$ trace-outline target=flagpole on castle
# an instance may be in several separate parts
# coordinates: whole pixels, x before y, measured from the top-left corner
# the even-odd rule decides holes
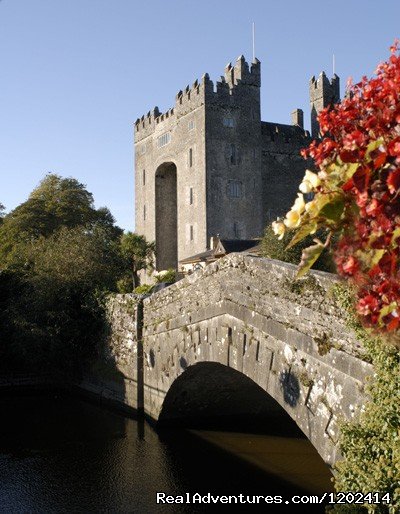
[[[252,26],[252,42],[253,58],[253,62],[255,59],[255,24],[253,21]]]

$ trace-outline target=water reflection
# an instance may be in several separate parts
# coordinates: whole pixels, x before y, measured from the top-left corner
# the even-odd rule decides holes
[[[0,428],[0,512],[60,513],[67,512],[155,513],[160,512],[217,512],[222,506],[198,505],[155,505],[156,493],[162,491],[172,495],[181,495],[187,492],[222,494],[283,494],[290,495],[305,492],[303,487],[288,481],[286,476],[272,476],[273,469],[268,469],[251,459],[244,460],[243,444],[248,448],[252,439],[260,454],[267,452],[266,441],[262,442],[260,435],[251,437],[240,434],[241,438],[230,434],[169,429],[158,433],[148,425],[74,398],[50,395],[38,397],[0,398],[2,421]],[[256,510],[271,513],[302,512],[301,507],[285,510],[283,506],[247,506],[242,507],[243,512]],[[312,510],[307,507],[307,512],[324,512],[321,508]],[[229,455],[226,450],[234,453]]]

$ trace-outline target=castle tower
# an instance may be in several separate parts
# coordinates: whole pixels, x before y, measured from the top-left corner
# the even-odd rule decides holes
[[[206,171],[207,231],[210,236],[220,234],[220,239],[250,239],[261,235],[263,230],[263,209],[261,163],[260,67],[260,62],[257,58],[249,65],[241,54],[233,67],[230,63],[226,66],[224,76],[216,85],[216,93],[210,90],[206,97],[206,135],[205,139],[206,149]]]
[[[222,239],[248,239],[261,235],[263,228],[263,207],[261,169],[260,64],[256,58],[250,66],[241,55],[234,65],[229,64],[215,89],[208,75],[177,93],[174,107],[163,114],[156,108],[135,122],[134,134],[135,150],[135,204],[136,232],[145,236],[148,241],[156,240],[156,266],[158,270],[176,267],[179,260],[204,251],[209,245],[210,237],[219,234]]]
[[[311,122],[311,133],[313,138],[317,138],[320,137],[319,125],[317,119],[318,114],[325,108],[340,101],[340,84],[339,78],[335,73],[331,80],[329,80],[323,71],[316,80],[314,75],[310,80],[309,90],[310,94]]]

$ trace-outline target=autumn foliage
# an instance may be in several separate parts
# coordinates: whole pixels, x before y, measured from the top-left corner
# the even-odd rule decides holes
[[[293,207],[284,220],[275,222],[275,231],[280,237],[288,229],[296,229],[291,245],[322,228],[327,230],[326,241],[314,240],[315,244],[304,251],[298,275],[306,272],[331,240],[332,234],[337,235],[333,250],[338,273],[352,282],[357,288],[357,311],[367,326],[377,327],[386,333],[400,328],[400,88],[400,68],[399,41],[391,47],[391,54],[388,61],[380,64],[372,78],[364,78],[349,89],[345,99],[339,104],[326,109],[319,114],[320,129],[323,139],[312,143],[303,153],[304,157],[313,159],[316,166],[315,173],[308,170],[300,187],[301,193],[314,192],[314,198],[306,204],[300,192]]]

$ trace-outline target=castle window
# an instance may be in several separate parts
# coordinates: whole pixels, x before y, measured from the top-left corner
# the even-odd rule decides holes
[[[140,155],[142,155],[146,153],[146,146],[144,143],[140,148]]]
[[[223,125],[226,127],[233,128],[234,126],[234,119],[230,117],[224,117],[223,120]]]
[[[144,169],[143,170],[142,175],[142,179],[143,187],[146,183],[146,173]]]
[[[146,205],[144,205],[143,210],[143,220],[146,220]]]
[[[237,153],[235,144],[231,144],[230,147],[230,152],[229,157],[231,165],[232,164],[236,164],[237,162]]]
[[[158,137],[157,144],[159,148],[160,148],[166,145],[170,142],[171,136],[169,132]]]
[[[228,181],[227,195],[232,198],[240,198],[242,195],[242,182],[237,180],[232,180]]]
[[[192,205],[193,203],[193,188],[191,187],[189,191],[189,204]]]
[[[190,225],[190,241],[193,241],[194,237],[194,234],[193,225]]]
[[[193,165],[193,150],[191,147],[189,150],[189,167],[192,167]]]
[[[190,131],[194,129],[195,127],[195,120],[190,120],[188,124],[188,130]]]
[[[240,239],[241,233],[240,229],[239,222],[234,222],[233,227],[234,237],[238,239]]]

